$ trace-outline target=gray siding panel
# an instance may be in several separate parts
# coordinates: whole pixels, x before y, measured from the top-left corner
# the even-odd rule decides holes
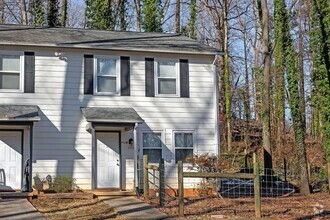
[[[130,96],[130,58],[128,57],[122,57],[120,58],[121,66],[120,64],[121,68],[121,96]]]
[[[154,58],[145,58],[145,85],[146,97],[154,97],[155,95],[154,75]]]
[[[34,93],[35,91],[35,59],[34,52],[24,52],[25,59],[24,60],[24,93]]]
[[[94,88],[94,84],[93,80],[94,78],[93,74],[94,68],[94,62],[93,55],[84,55],[84,94],[93,94]]]

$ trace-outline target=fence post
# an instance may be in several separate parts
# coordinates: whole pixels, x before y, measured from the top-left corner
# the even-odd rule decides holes
[[[259,168],[258,159],[256,153],[253,154],[254,173],[255,177],[254,178],[254,189],[255,207],[255,214],[257,218],[261,218],[261,204],[260,187],[260,181]]]
[[[163,207],[164,206],[164,202],[163,204],[165,197],[165,184],[164,180],[165,181],[164,177],[165,175],[164,176],[165,171],[164,160],[162,157],[159,163],[159,196],[160,202],[159,200],[160,207]]]
[[[149,198],[149,185],[148,170],[147,165],[148,167],[148,157],[147,155],[143,155],[143,168],[144,184],[144,195],[145,199],[148,198]]]
[[[184,192],[183,175],[183,165],[182,161],[178,161],[178,187],[179,193],[178,191],[179,201],[179,216],[182,217],[184,216]]]

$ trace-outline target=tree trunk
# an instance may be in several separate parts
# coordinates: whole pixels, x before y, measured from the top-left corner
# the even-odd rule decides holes
[[[244,94],[244,103],[245,121],[245,140],[246,148],[248,147],[249,137],[247,133],[248,133],[248,129],[250,117],[250,103],[249,84],[249,77],[248,64],[248,60],[247,47],[246,40],[244,40],[244,57],[245,71],[245,75]],[[244,30],[246,27],[245,25]]]
[[[26,4],[25,0],[20,0],[20,6],[21,20],[21,24],[26,25],[27,25],[27,17]]]
[[[29,0],[28,5],[28,24],[31,25],[32,25],[35,17],[34,1],[35,0]]]
[[[140,0],[134,0],[135,7],[136,11],[136,30],[137,32],[141,32],[141,9]]]
[[[176,4],[175,15],[175,29],[176,33],[180,33],[181,32],[180,25],[180,0],[176,0]]]
[[[5,4],[4,0],[0,0],[0,24],[4,24],[5,20],[5,16],[4,12]]]
[[[62,0],[62,5],[61,20],[61,27],[65,27],[67,22],[67,14],[68,4],[68,0]]]
[[[126,31],[127,26],[126,19],[126,7],[127,1],[125,0],[120,0],[119,6],[119,10],[120,24],[120,30],[122,31]]]
[[[264,67],[263,72],[263,76],[264,80],[263,85],[263,92],[262,99],[263,97],[262,110],[262,124],[263,130],[262,135],[263,139],[264,157],[264,164],[265,170],[271,172],[272,166],[272,156],[271,152],[270,133],[270,97],[269,93],[270,87],[270,75],[271,61],[271,57],[269,49],[269,13],[267,5],[267,0],[261,0],[262,22],[262,45],[263,63]]]
[[[196,39],[196,19],[197,21],[196,16],[197,16],[196,5],[196,0],[191,0],[190,5],[190,10],[189,27],[189,37],[193,39]]]
[[[300,93],[302,109],[302,121],[304,128],[305,134],[306,132],[306,116],[305,111],[306,107],[305,100],[305,93],[304,88],[305,90],[305,86],[304,79],[305,81],[304,72],[304,63],[303,59],[304,57],[303,42],[303,38],[302,19],[303,19],[302,14],[303,4],[303,0],[299,0],[298,19],[299,19],[298,30],[299,34],[298,38],[298,47],[299,51],[298,56],[298,65],[300,80]]]
[[[225,93],[225,99],[226,115],[227,135],[227,150],[230,151],[232,150],[232,135],[231,114],[231,85],[230,80],[229,65],[229,61],[228,40],[228,25],[227,21],[228,17],[228,1],[226,0],[224,2],[223,20],[224,40],[224,47],[223,45],[224,51],[224,73]]]

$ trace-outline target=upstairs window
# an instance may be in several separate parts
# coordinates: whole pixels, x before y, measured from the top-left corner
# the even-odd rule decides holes
[[[148,155],[148,161],[151,163],[159,163],[159,162],[162,157],[162,144],[161,133],[145,132],[141,135],[143,135],[143,155]]]
[[[187,162],[186,159],[193,156],[194,142],[194,133],[192,132],[174,132],[174,136],[175,156],[175,161],[176,163],[179,161]]]
[[[119,57],[96,57],[95,60],[95,89],[95,93],[100,94],[119,94],[120,87],[119,82],[120,70],[120,66]]]
[[[5,90],[9,91],[22,90],[22,60],[20,55],[16,54],[0,54],[0,90],[7,91]]]
[[[174,61],[165,61],[159,60],[161,61],[156,62],[156,84],[155,82],[156,88],[156,95],[173,96],[179,96],[179,82],[178,78],[179,74],[178,62]]]

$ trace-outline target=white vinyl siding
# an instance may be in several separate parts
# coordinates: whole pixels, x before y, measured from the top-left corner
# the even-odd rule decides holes
[[[0,54],[0,92],[12,92],[23,91],[23,68],[24,70],[23,63],[24,57],[21,52],[1,51]]]
[[[94,61],[94,82],[95,94],[106,94],[104,95],[113,94],[119,94],[120,88],[120,62],[119,57],[99,56],[95,56]]]
[[[155,86],[156,96],[179,96],[180,87],[179,86],[179,62],[178,60],[168,59],[156,59],[155,62]]]
[[[194,55],[183,57],[189,59],[190,99],[175,97],[145,97],[145,57],[158,57],[166,59],[180,59],[182,55],[174,54],[162,55],[158,54],[106,52],[94,51],[76,51],[70,50],[66,51],[66,62],[54,56],[55,49],[35,49],[35,93],[0,93],[0,104],[39,105],[41,121],[34,124],[33,172],[32,176],[44,180],[46,176],[66,175],[75,178],[78,186],[84,189],[91,189],[92,165],[91,135],[86,129],[87,122],[81,113],[80,107],[132,107],[146,122],[138,126],[138,140],[133,140],[139,143],[140,155],[142,155],[142,131],[162,132],[163,149],[162,154],[165,160],[167,184],[177,188],[177,171],[175,163],[173,140],[173,131],[192,130],[196,131],[194,154],[206,153],[215,154],[217,148],[215,140],[215,124],[216,120],[214,111],[213,74],[213,57]],[[130,56],[130,76],[131,96],[105,95],[84,95],[84,55],[87,54],[98,54],[106,57],[110,55],[115,57]],[[122,147],[123,173],[125,172],[126,189],[133,189],[134,150],[129,148],[127,141],[133,137],[132,131],[122,130]],[[22,51],[31,49],[22,47]]]

